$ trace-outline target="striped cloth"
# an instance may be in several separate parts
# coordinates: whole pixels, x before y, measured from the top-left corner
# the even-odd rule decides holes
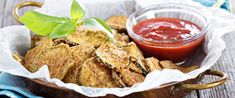
[[[25,84],[23,80],[20,79],[20,77],[14,76],[7,73],[5,73],[1,72],[0,75],[0,98],[42,98],[44,97],[40,97],[33,94],[27,89]]]

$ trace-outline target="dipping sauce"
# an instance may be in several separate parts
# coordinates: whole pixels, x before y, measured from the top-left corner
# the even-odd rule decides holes
[[[194,24],[188,21],[183,20],[175,18],[155,18],[153,19],[145,20],[139,23],[133,27],[133,32],[145,38],[147,38],[155,40],[173,40],[184,39],[195,35],[199,33],[200,33],[200,29]]]
[[[195,39],[191,39],[191,38],[200,33],[200,28],[196,25],[189,21],[187,21],[175,18],[154,18],[152,19],[144,20],[134,25],[132,29],[133,29],[134,33],[141,37],[153,41],[149,41],[145,42],[141,40],[137,40],[136,38],[132,38],[137,44],[142,51],[146,54],[150,56],[154,56],[161,60],[171,60],[175,62],[181,62],[187,59],[194,51],[199,45],[203,39],[204,35],[202,37]]]

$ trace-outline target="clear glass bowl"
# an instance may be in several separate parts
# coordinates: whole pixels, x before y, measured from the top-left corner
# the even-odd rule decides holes
[[[171,60],[177,63],[185,61],[195,50],[200,44],[204,38],[206,33],[210,31],[209,28],[209,21],[206,17],[204,12],[198,8],[192,6],[181,4],[174,4],[170,3],[172,4],[159,4],[151,6],[138,10],[128,17],[127,24],[126,23],[128,33],[130,37],[134,40],[140,49],[148,56],[152,56],[156,57],[161,60]],[[161,40],[156,40],[145,38],[136,34],[133,30],[133,26],[144,20],[152,19],[154,18],[176,18],[184,20],[189,21],[197,25],[200,29],[200,33],[199,33],[195,35],[184,39],[172,40],[163,39]]]

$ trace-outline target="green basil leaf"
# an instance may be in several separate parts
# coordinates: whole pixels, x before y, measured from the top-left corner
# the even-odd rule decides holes
[[[54,32],[54,27],[55,29],[58,25],[68,23],[66,22],[70,22],[72,21],[68,18],[63,18],[52,16],[47,15],[34,11],[30,11],[26,13],[20,18],[20,22],[21,22],[27,26],[31,31],[39,35],[46,36],[48,36],[53,30]]]
[[[113,33],[112,35],[112,31],[108,25],[104,22],[101,24],[99,19],[97,22],[97,19],[93,18],[89,18],[91,19],[85,19],[82,21],[83,25],[88,26],[93,26],[98,28],[104,31],[104,33],[105,31],[108,36],[111,42],[115,42],[115,39]]]
[[[71,15],[72,19],[76,20],[77,18],[78,20],[85,16],[85,12],[76,0],[73,0],[70,11],[70,17]]]
[[[111,33],[112,33],[112,31],[110,27],[102,20],[100,18],[94,17],[94,18],[98,23],[99,21],[99,25],[100,24],[107,30]]]
[[[55,27],[54,29],[48,37],[51,38],[57,38],[66,36],[72,33],[76,30],[76,22],[74,21],[68,21],[70,22],[65,22],[67,23],[57,25],[56,29]]]

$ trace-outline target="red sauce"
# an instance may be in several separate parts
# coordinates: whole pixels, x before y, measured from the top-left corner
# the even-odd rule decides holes
[[[189,41],[189,42],[184,41],[180,41],[178,40],[189,38],[199,33],[200,33],[200,28],[196,25],[191,22],[175,18],[155,18],[153,19],[145,20],[138,23],[137,25],[133,26],[133,29],[134,33],[140,36],[145,38],[159,41],[158,43],[154,42],[143,42],[136,39],[131,36],[144,53],[154,56],[162,60],[166,59],[171,60],[175,62],[180,62],[184,60],[192,54],[192,53],[197,47],[200,43],[204,37],[204,36],[198,39]],[[170,40],[174,42],[169,43],[165,43],[163,42],[167,40]]]

